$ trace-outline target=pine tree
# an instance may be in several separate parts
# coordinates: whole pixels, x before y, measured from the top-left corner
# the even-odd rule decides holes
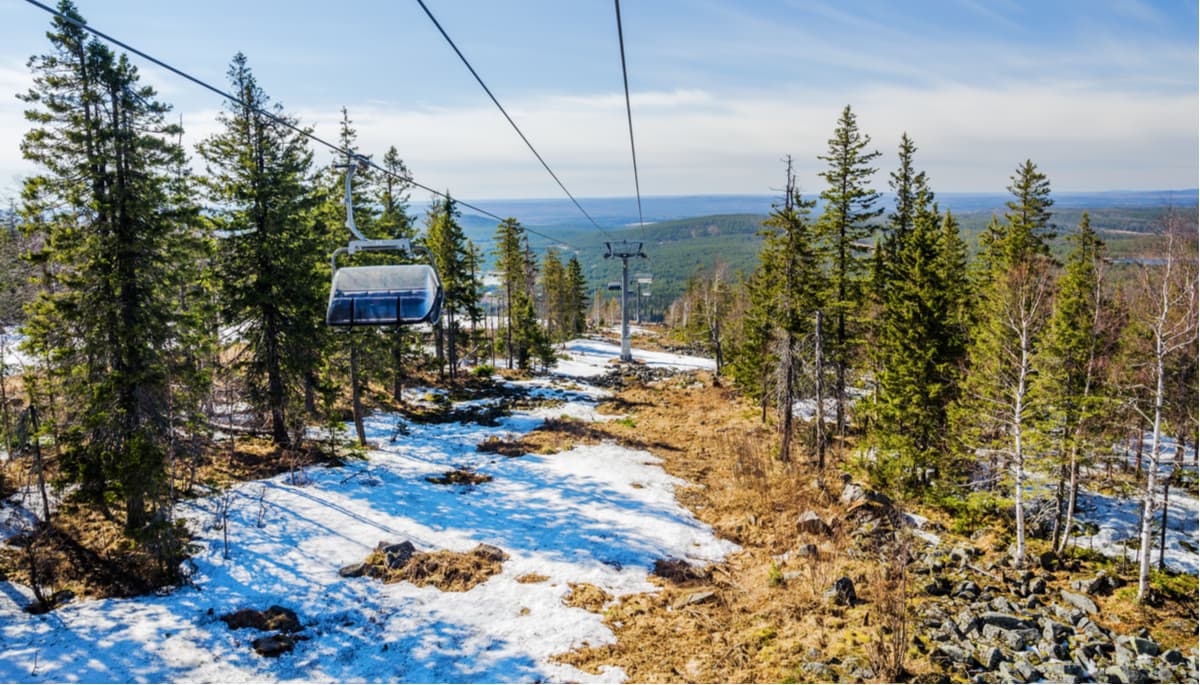
[[[30,58],[34,85],[20,98],[30,106],[25,115],[33,126],[20,144],[24,156],[43,170],[24,181],[22,213],[26,226],[48,238],[35,259],[46,265],[44,288],[31,308],[26,329],[30,349],[49,351],[47,372],[68,406],[59,414],[63,477],[79,484],[81,495],[106,510],[110,496],[123,503],[126,531],[145,536],[156,506],[166,502],[164,465],[172,446],[171,404],[184,404],[194,388],[172,388],[173,372],[185,352],[179,346],[192,322],[178,311],[177,295],[187,286],[180,279],[189,272],[176,266],[194,257],[185,253],[184,233],[196,225],[194,208],[173,187],[184,164],[184,150],[174,141],[180,130],[164,120],[169,107],[155,100],[154,90],[141,84],[136,68],[70,22],[55,17],[50,34],[51,53]],[[71,1],[62,0],[58,11],[83,22]],[[196,383],[202,379],[178,377],[179,382]]]
[[[243,53],[234,57],[228,72],[231,87],[246,104],[231,104],[217,118],[225,129],[199,143],[198,151],[207,164],[206,188],[215,206],[213,222],[223,235],[221,281],[223,319],[242,328],[248,351],[237,364],[247,386],[249,403],[269,416],[273,443],[282,447],[291,446],[289,429],[305,377],[315,365],[314,351],[321,348],[321,326],[325,283],[320,268],[327,253],[311,216],[313,198],[308,182],[313,157],[304,137],[259,113],[267,110],[295,125],[279,104],[273,104],[256,79]]]
[[[844,434],[846,427],[846,400],[847,374],[854,350],[856,331],[855,314],[862,302],[862,280],[866,266],[865,259],[857,254],[860,242],[869,237],[875,229],[873,223],[884,211],[874,206],[880,195],[866,186],[876,170],[870,164],[881,154],[877,151],[867,151],[871,138],[859,130],[855,115],[847,104],[838,120],[833,137],[828,142],[828,154],[818,158],[828,163],[828,169],[820,174],[828,186],[820,195],[824,203],[823,213],[817,223],[822,245],[830,260],[829,274],[831,297],[826,309],[832,324],[830,351],[835,373],[836,426],[839,434]]]
[[[562,342],[568,338],[568,308],[567,275],[566,270],[556,251],[551,247],[543,257],[541,273],[542,275],[544,320],[549,338],[553,342]]]

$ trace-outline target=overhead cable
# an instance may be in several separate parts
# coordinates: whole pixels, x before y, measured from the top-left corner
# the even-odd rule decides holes
[[[267,118],[273,122],[343,155],[354,156],[353,151],[349,151],[316,135],[309,130],[296,125],[266,110],[251,105],[242,99],[210,84],[150,55],[75,18],[64,14],[36,0],[25,0],[30,4],[75,26],[138,56],[227,100]],[[392,172],[368,159],[367,163],[369,167],[386,175],[403,181],[445,199],[449,199],[449,195],[420,183],[411,177]],[[499,222],[505,221],[500,216],[462,200],[454,200],[460,205]],[[576,250],[580,249],[565,242],[523,227],[525,231],[571,248]]]
[[[635,143],[632,121],[629,86],[627,72],[619,0],[614,0],[616,15],[623,81],[632,160],[639,217],[639,224],[642,228],[643,240],[645,239],[645,224],[642,209]]]
[[[502,114],[521,139],[579,211],[599,230],[608,234],[582,206],[574,196],[567,188],[521,130],[461,51],[432,13],[423,0],[416,0],[431,21]]]

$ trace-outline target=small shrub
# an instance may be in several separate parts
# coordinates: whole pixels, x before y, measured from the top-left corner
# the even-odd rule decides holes
[[[496,372],[495,367],[489,364],[481,364],[473,369],[471,373],[475,378],[484,379],[490,379]]]
[[[617,419],[616,422],[617,423],[632,429],[636,427],[636,422],[632,418],[628,417],[622,417],[624,418]]]
[[[768,573],[768,585],[771,587],[777,587],[782,585],[784,581],[782,570],[776,563],[772,563]]]

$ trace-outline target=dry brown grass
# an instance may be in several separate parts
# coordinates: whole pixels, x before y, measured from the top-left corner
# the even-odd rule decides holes
[[[651,580],[662,587],[658,593],[622,597],[605,611],[606,622],[618,637],[615,644],[579,649],[558,659],[595,674],[605,665],[619,665],[633,682],[776,682],[788,679],[810,680],[796,671],[813,648],[822,658],[853,655],[865,659],[870,637],[865,627],[867,608],[828,607],[821,595],[839,575],[848,575],[864,585],[869,564],[847,555],[848,540],[837,521],[840,509],[825,482],[838,482],[833,473],[822,475],[806,464],[783,464],[773,457],[774,433],[757,421],[757,411],[729,390],[713,386],[708,375],[696,374],[623,391],[618,398],[627,413],[632,409],[633,427],[617,422],[603,425],[620,439],[635,439],[660,456],[666,471],[696,485],[677,489],[676,497],[721,536],[743,545],[743,550],[695,575],[673,573],[668,561]],[[795,527],[800,514],[811,509],[835,524],[829,536],[802,536]],[[816,544],[820,553],[814,558],[793,554],[804,543]]]
[[[568,607],[580,608],[593,613],[601,613],[606,604],[612,600],[612,596],[597,586],[587,583],[568,583],[570,590],[563,599],[563,603]]]
[[[465,592],[484,582],[501,571],[503,562],[509,557],[496,547],[480,545],[467,552],[440,551],[415,553],[399,568],[388,568],[384,554],[377,550],[371,553],[364,562],[367,575],[381,579],[385,583],[408,582],[421,587],[432,585],[445,592]]]
[[[549,576],[535,573],[528,573],[515,578],[516,582],[523,584],[535,584],[544,582],[549,580]]]

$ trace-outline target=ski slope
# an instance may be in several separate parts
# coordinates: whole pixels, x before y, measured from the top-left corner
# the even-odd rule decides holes
[[[611,444],[578,447],[556,454],[507,458],[474,449],[489,436],[527,433],[554,415],[605,421],[593,409],[604,393],[576,380],[601,374],[618,348],[591,341],[575,341],[551,377],[525,383],[532,391],[563,404],[515,413],[491,427],[467,423],[407,426],[409,434],[392,443],[400,417],[376,413],[365,422],[372,448],[367,460],[342,467],[309,469],[302,485],[290,484],[288,475],[243,484],[227,492],[230,553],[225,556],[218,514],[221,495],[214,494],[179,507],[202,549],[193,557],[192,585],[159,595],[127,599],[77,600],[45,616],[31,616],[20,609],[32,596],[26,588],[0,581],[0,682],[132,682],[391,681],[406,682],[621,681],[625,674],[616,668],[593,676],[550,659],[583,644],[598,645],[615,640],[600,615],[564,605],[569,583],[590,582],[614,596],[656,589],[646,578],[656,559],[678,556],[699,563],[718,560],[736,549],[675,502],[674,488],[682,482],[666,474],[652,454]],[[420,550],[467,551],[481,542],[498,546],[510,556],[500,573],[469,591],[460,593],[337,575],[340,567],[360,561],[381,541],[410,541]],[[250,628],[232,632],[217,616],[245,607],[263,609],[275,604],[294,609],[306,628],[294,651],[277,658],[260,657],[249,644],[263,634]],[[430,484],[424,478],[462,466],[490,475],[494,481],[469,488]],[[634,356],[657,366],[700,369],[706,360],[638,352]],[[520,583],[515,579],[530,572],[550,577],[542,583]]]

